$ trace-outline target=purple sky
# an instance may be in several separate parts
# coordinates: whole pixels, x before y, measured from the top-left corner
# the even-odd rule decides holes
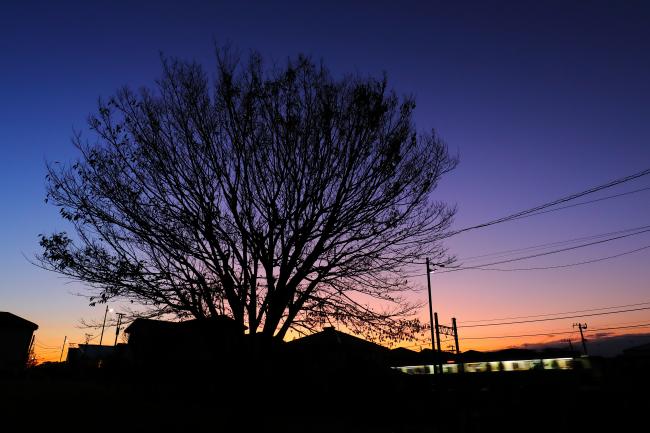
[[[434,128],[461,157],[461,166],[444,180],[435,197],[458,205],[457,228],[471,225],[529,207],[650,167],[650,4],[639,1],[615,2],[375,2],[141,2],[48,2],[12,1],[4,3],[0,15],[0,144],[1,148],[0,195],[4,204],[0,216],[0,309],[13,312],[40,324],[39,340],[53,346],[66,335],[78,342],[85,331],[75,328],[79,318],[100,319],[102,312],[68,293],[80,288],[29,264],[26,258],[38,252],[38,234],[67,228],[53,207],[44,204],[44,161],[71,161],[76,155],[70,140],[74,128],[84,131],[86,116],[95,109],[98,96],[109,96],[121,85],[151,85],[160,72],[159,53],[199,61],[208,68],[213,64],[212,41],[232,43],[246,54],[251,48],[278,62],[302,52],[324,61],[336,75],[351,72],[378,75],[385,71],[393,89],[417,97],[416,121],[420,129]],[[453,315],[462,320],[549,313],[650,301],[648,250],[604,262],[554,271],[510,272],[467,271],[433,276],[435,305],[445,322]],[[448,248],[460,258],[597,234],[650,224],[650,190],[463,234],[449,240]],[[649,233],[594,247],[515,264],[520,267],[555,265],[602,257],[650,245]],[[650,312],[586,318],[591,326],[650,321]],[[507,333],[569,329],[574,319],[507,328]],[[587,198],[595,198],[650,186],[650,176]],[[462,331],[467,336],[506,334],[502,327]],[[462,343],[465,347],[483,347],[475,340]],[[414,296],[426,300],[425,292]]]

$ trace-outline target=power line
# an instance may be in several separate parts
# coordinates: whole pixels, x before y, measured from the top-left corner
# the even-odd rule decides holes
[[[582,202],[577,203],[556,208],[537,212],[523,216],[515,218],[513,220],[525,218],[539,215],[553,212],[570,208],[584,205],[624,196],[636,193],[645,191],[650,190],[650,186],[638,189],[608,196],[600,198]]]
[[[580,241],[584,241],[602,238],[604,237],[637,231],[650,228],[650,224],[638,227],[630,228],[594,235],[586,236],[559,241],[535,245],[528,247],[506,250],[474,256],[459,259],[459,261],[465,262],[493,256],[499,257],[500,256],[511,255],[508,253],[513,253],[541,249],[548,247],[557,246],[574,243]]]
[[[468,267],[462,267],[458,269],[493,271],[507,272],[518,271],[546,270],[572,267],[604,261],[635,253],[650,248],[650,244],[643,247],[621,253],[614,255],[588,260],[561,265],[545,266],[536,267],[516,268],[502,269],[504,268]]]
[[[534,254],[522,257],[498,261],[481,265],[469,267],[461,267],[440,271],[439,273],[457,272],[461,270],[476,269],[485,268],[483,267],[530,259],[558,253],[568,251],[604,243],[645,233],[650,232],[650,228],[645,230],[609,238],[603,240],[595,241],[575,246],[555,250],[541,253]]]
[[[650,323],[643,323],[645,324],[631,325],[624,326],[610,327],[604,328],[590,329],[585,330],[588,332],[602,331],[609,330],[622,329],[637,328],[641,328],[650,327]]]
[[[490,226],[496,224],[522,218],[525,216],[532,216],[596,202],[627,195],[643,191],[650,190],[650,186],[609,196],[548,210],[543,210],[569,201],[580,197],[612,187],[650,174],[650,169],[646,169],[640,172],[620,178],[598,186],[576,193],[518,212],[480,224],[463,228],[449,233],[446,237],[450,237],[461,233],[467,231]],[[427,274],[417,274],[413,275],[409,275],[409,277],[416,277],[425,275]],[[416,262],[415,264],[425,264]]]
[[[615,314],[638,311],[650,310],[650,307],[641,307],[643,308],[628,309],[624,310],[612,311],[596,313],[586,314],[567,316],[548,318],[535,319],[518,321],[508,322],[504,322],[481,324],[468,325],[462,326],[458,326],[458,328],[467,328],[480,327],[495,326],[517,324],[538,322],[559,320],[568,319],[587,317]]]
[[[570,331],[552,331],[530,334],[506,335],[500,335],[477,337],[459,337],[459,340],[480,340],[493,339],[516,338],[534,337],[543,336],[551,337],[559,335],[573,334],[579,332],[575,330]],[[587,329],[586,331],[589,333],[600,331],[616,330],[621,329],[646,328],[650,328],[650,323],[637,323],[637,324],[621,326],[612,326],[608,327]],[[424,344],[414,344],[406,346],[400,346],[406,348],[422,347]]]
[[[548,202],[540,205],[499,218],[480,224],[464,228],[452,232],[447,236],[450,237],[468,231],[518,219],[526,215],[530,215],[549,208],[578,198],[590,194],[630,181],[650,174],[650,169],[647,169],[640,172],[617,179],[601,185]]]
[[[552,336],[566,334],[573,334],[579,331],[566,331],[550,332],[530,334],[510,335],[495,336],[473,337],[468,337],[458,338],[461,340],[477,340],[492,339],[515,338],[533,337],[540,336]],[[650,323],[642,323],[640,324],[623,326],[589,329],[585,330],[588,332],[593,332],[600,331],[621,329],[640,328],[646,328],[650,327]]]
[[[478,340],[491,339],[514,338],[532,337],[541,336],[553,336],[563,334],[572,334],[578,331],[561,331],[559,332],[552,332],[531,334],[513,335],[496,336],[474,337],[462,337],[458,339],[463,340]]]
[[[622,326],[624,327],[630,325],[637,325],[639,321],[637,320],[631,320],[626,321],[619,321],[613,322],[602,326]]]
[[[643,305],[649,305],[650,301],[644,302],[622,305],[606,307],[594,308],[579,310],[559,312],[557,313],[551,313],[534,315],[522,316],[508,317],[488,319],[484,319],[463,321],[463,323],[469,323],[484,322],[506,320],[526,319],[531,318],[545,317],[569,314],[607,310],[640,306]]]
[[[470,261],[491,256],[496,257],[508,256],[512,253],[542,249],[546,247],[563,245],[585,240],[598,239],[607,236],[618,234],[633,232],[639,232],[630,234],[633,235],[640,234],[646,231],[639,231],[645,229],[650,229],[650,225],[642,226],[582,237],[531,246],[527,247],[484,254],[460,259],[461,262]],[[488,269],[484,267],[492,265],[490,264],[471,266],[463,266],[447,267],[447,269],[438,273],[443,273],[464,270],[480,270],[503,271],[526,270],[551,269],[574,266],[607,260],[640,251],[649,247],[643,247],[639,249],[628,251],[620,254],[587,261],[555,266],[526,268],[504,269]],[[410,278],[426,276],[426,272],[425,273],[409,274],[403,277]],[[522,260],[530,257],[512,259],[513,261]],[[614,240],[619,238],[612,238],[604,241]],[[558,250],[559,253],[566,250]],[[548,252],[549,255],[556,252]],[[592,244],[586,244],[583,246],[588,246]]]
[[[61,347],[51,346],[44,345],[38,342],[35,342],[34,345],[35,346],[42,349],[57,349],[57,350]]]

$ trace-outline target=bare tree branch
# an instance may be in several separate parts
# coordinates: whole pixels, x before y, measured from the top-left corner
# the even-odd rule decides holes
[[[417,133],[411,117],[416,103],[389,91],[386,80],[349,76],[335,80],[323,66],[301,56],[282,67],[265,69],[261,56],[254,54],[246,64],[238,63],[228,50],[218,50],[216,82],[210,83],[200,65],[163,59],[163,75],[154,89],[120,90],[88,120],[95,141],[85,142],[78,133],[73,140],[82,157],[70,167],[48,166],[48,198],[75,227],[74,239],[63,232],[41,237],[43,252],[37,259],[41,266],[82,282],[95,290],[91,303],[118,297],[144,306],[147,315],[204,318],[226,314],[249,328],[249,332],[280,339],[292,328],[303,334],[329,323],[338,323],[370,337],[391,340],[422,329],[412,317],[417,308],[400,296],[413,288],[406,284],[406,272],[412,263],[427,256],[439,262],[452,262],[441,243],[456,211],[431,197],[440,179],[458,164],[435,133]]]

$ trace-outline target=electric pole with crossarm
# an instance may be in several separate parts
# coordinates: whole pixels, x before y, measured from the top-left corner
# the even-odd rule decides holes
[[[586,342],[583,332],[584,329],[587,329],[587,325],[585,322],[584,324],[580,323],[575,323],[574,322],[573,327],[578,327],[580,332],[581,339],[584,353],[586,355],[588,355],[587,351]]]

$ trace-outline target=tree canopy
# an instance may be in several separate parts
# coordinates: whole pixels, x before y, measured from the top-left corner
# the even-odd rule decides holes
[[[249,332],[280,339],[291,329],[307,334],[327,324],[337,324],[375,338],[395,338],[417,327],[413,314],[417,306],[404,297],[412,289],[406,274],[426,256],[443,263],[450,261],[442,244],[456,210],[431,196],[442,176],[458,164],[435,132],[419,132],[413,122],[414,99],[398,96],[388,88],[386,78],[347,76],[337,79],[323,66],[303,56],[269,68],[257,53],[242,62],[228,50],[218,50],[213,80],[199,64],[175,60],[162,60],[163,72],[155,86],[135,91],[125,88],[106,101],[100,101],[98,112],[89,118],[90,140],[78,133],[72,140],[81,153],[77,161],[69,165],[47,164],[47,198],[74,227],[74,235],[63,232],[41,236],[42,253],[37,257],[42,266],[88,285],[92,292],[91,303],[116,298],[140,304],[148,316],[174,315],[179,318],[206,318],[225,314],[248,328]]]

